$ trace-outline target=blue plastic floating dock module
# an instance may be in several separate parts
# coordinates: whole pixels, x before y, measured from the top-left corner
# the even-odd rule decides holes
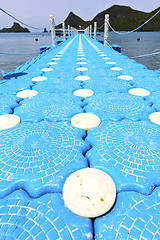
[[[26,192],[22,190],[19,190],[0,200],[1,225],[0,232],[0,239],[17,239],[21,240],[30,239],[40,240],[55,239],[69,240],[76,239],[86,239],[90,240],[94,238],[92,238],[92,223],[90,219],[78,217],[78,216],[74,214],[64,207],[61,193],[51,194],[46,194],[38,199],[34,199],[28,196]]]
[[[90,167],[93,167],[102,169],[112,176],[116,184],[118,191],[122,190],[127,191],[132,190],[137,191],[144,194],[150,194],[155,186],[160,183],[160,177],[159,173],[160,169],[160,151],[159,153],[160,144],[159,140],[160,136],[160,127],[148,121],[139,121],[123,120],[119,122],[109,121],[104,121],[98,129],[88,130],[88,135],[86,139],[92,145],[92,149],[87,153],[87,157],[90,163]]]
[[[99,116],[102,120],[106,120],[111,119],[117,121],[119,121],[125,118],[136,120],[148,119],[148,117],[151,113],[155,111],[153,108],[140,97],[131,95],[127,93],[116,93],[113,92],[109,93],[102,93],[96,94],[91,98],[90,98],[84,102],[88,105],[84,108],[86,112],[90,112],[95,114]]]
[[[74,97],[73,94],[69,93],[47,93],[43,94],[40,94],[30,99],[26,99],[23,101],[21,106],[16,108],[14,113],[20,117],[22,121],[34,121],[36,122],[41,120],[46,119],[53,121],[68,120],[74,115],[80,112],[84,112],[81,106],[83,106],[83,104],[80,99]]]
[[[78,34],[60,43],[57,47],[49,46],[41,46],[41,54],[15,69],[14,72],[4,73],[5,80],[0,85],[0,116],[7,114],[17,115],[20,119],[20,123],[13,127],[0,131],[0,239],[34,240],[95,240],[146,240],[160,240],[160,124],[152,123],[149,119],[150,114],[160,111],[160,84],[159,71],[153,71],[107,46],[103,45],[84,34]],[[87,167],[100,169],[109,175],[114,180],[117,197],[114,204],[110,210],[102,216],[91,218],[80,217],[69,210],[63,198],[63,186],[68,177],[76,171]],[[71,126],[72,116],[83,112],[83,116],[89,115],[84,113],[96,114],[100,119],[100,126],[86,130]],[[24,99],[17,97],[17,93],[23,90],[36,90],[39,94]],[[129,90],[133,88],[142,88],[149,91],[150,95],[144,97],[130,94]],[[84,90],[89,89],[95,93],[91,96],[77,96],[73,94],[75,90]],[[90,200],[86,192],[84,199],[84,204]],[[97,194],[98,200],[105,201]],[[0,127],[5,124],[0,120]]]
[[[160,215],[160,188],[156,188],[150,196],[145,196],[135,192],[122,192],[118,194],[116,203],[113,210],[106,215],[95,220],[95,240],[112,239],[148,239],[146,240],[153,239],[160,239],[160,221],[159,223]]]
[[[35,194],[39,196],[45,187],[52,192],[53,188],[61,190],[64,179],[70,171],[74,171],[80,168],[83,168],[88,166],[86,158],[82,155],[88,150],[88,144],[81,139],[85,137],[85,131],[80,129],[73,128],[69,123],[65,122],[53,123],[46,121],[42,121],[38,123],[22,123],[8,130],[1,131],[0,136],[0,152],[1,156],[0,165],[0,175],[1,179],[0,186],[0,196],[4,194],[3,189],[8,188],[7,192],[13,189],[15,185],[20,184],[18,181],[23,180],[22,184],[24,188],[27,188],[27,191],[34,191],[34,188],[39,188],[38,193],[35,189]]]

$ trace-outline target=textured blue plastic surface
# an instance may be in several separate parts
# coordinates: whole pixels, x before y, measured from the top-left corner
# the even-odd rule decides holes
[[[8,114],[12,113],[14,108],[18,106],[18,102],[22,100],[21,98],[17,98],[16,96],[12,95],[0,94],[0,114]]]
[[[49,93],[58,92],[62,93],[67,92],[72,92],[77,89],[81,88],[80,85],[79,81],[75,81],[67,80],[66,79],[62,81],[62,79],[57,79],[57,82],[56,80],[52,81],[46,81],[37,83],[33,88],[32,86],[32,89],[38,91],[39,93],[43,93],[45,92]]]
[[[96,219],[94,224],[95,234],[95,239],[98,240],[111,239],[115,240],[126,239],[130,240],[137,239],[135,240],[142,239],[148,240],[155,239],[157,240],[160,239],[160,220],[159,222],[160,216],[160,188],[156,188],[150,196],[145,196],[138,193],[132,192],[123,192],[118,194],[116,203],[113,209],[106,215],[102,217]]]
[[[78,217],[78,216],[70,212],[69,210],[65,208],[64,203],[62,199],[62,195],[58,193],[56,194],[47,194],[37,199],[33,199],[28,196],[23,190],[20,190],[0,200],[0,211],[1,215],[0,226],[0,239],[12,239],[23,240],[27,239],[42,240],[52,240],[57,239],[66,240],[73,240],[71,239],[80,240],[92,239],[92,223],[90,219]]]
[[[156,92],[151,92],[151,94],[149,96],[145,97],[146,101],[150,104],[153,104],[155,107],[155,103],[156,105],[160,105],[160,91],[154,91]]]
[[[5,94],[16,94],[17,92],[21,90],[30,89],[31,86],[33,86],[33,83],[29,80],[20,81],[16,79],[14,80],[9,80],[3,84],[1,85],[0,86],[0,93]]]
[[[86,81],[85,84],[85,88],[87,88],[92,89],[95,93],[100,92],[106,92],[104,93],[113,92],[128,92],[129,89],[132,88],[130,84],[128,82],[124,82],[120,83],[117,79],[116,81],[113,77],[113,79],[108,79],[105,81],[100,80],[102,79],[97,79],[97,81]]]
[[[155,111],[153,108],[140,97],[131,95],[127,93],[116,93],[112,92],[114,93],[100,93],[95,95],[91,98],[90,98],[84,101],[88,105],[84,108],[86,112],[90,112],[95,114],[99,116],[101,120],[106,120],[110,119],[118,121],[123,119],[126,118],[134,120],[137,120],[148,119],[149,114],[150,114]]]
[[[36,97],[30,99],[26,99],[23,101],[21,106],[16,108],[14,112],[14,113],[20,117],[22,121],[32,121],[36,122],[45,119],[52,121],[68,120],[74,115],[83,111],[82,107],[83,105],[82,101],[78,98],[74,97],[72,93],[46,93],[42,94],[39,94],[35,96]]]
[[[160,151],[159,153],[160,145],[160,126],[154,124],[149,121],[138,121],[124,120],[119,122],[109,121],[105,121],[97,128],[88,130],[88,135],[86,139],[92,145],[92,149],[86,155],[89,161],[90,167],[94,167],[102,169],[110,175],[114,180],[116,184],[118,191],[123,190],[128,191],[132,190],[137,191],[144,194],[150,194],[153,188],[158,184],[160,184]]]
[[[0,157],[1,155],[0,164],[0,198],[4,193],[2,189],[6,188],[10,189],[4,194],[8,194],[14,187],[14,183],[19,180],[23,180],[23,186],[29,188],[39,188],[38,194],[35,190],[36,195],[40,195],[43,188],[47,185],[49,190],[45,190],[53,192],[53,187],[55,188],[62,189],[62,183],[65,179],[65,176],[71,172],[81,168],[87,167],[88,163],[86,159],[82,154],[88,150],[88,144],[81,139],[85,137],[85,131],[80,129],[74,128],[67,122],[54,123],[46,121],[44,121],[37,123],[22,123],[13,128],[6,130],[0,132]],[[13,186],[10,191],[11,184]]]

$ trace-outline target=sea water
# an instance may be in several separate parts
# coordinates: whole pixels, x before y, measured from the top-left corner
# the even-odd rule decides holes
[[[5,54],[0,54],[0,70],[8,71],[13,71],[17,67],[24,64],[27,61],[38,55],[39,50],[40,46],[47,45],[51,45],[51,37],[50,33],[0,33],[0,53],[7,53]],[[108,39],[109,44],[116,44],[121,46],[122,52],[125,55],[132,57],[159,52],[160,52],[160,32],[136,32],[128,34],[117,34],[110,31]],[[142,57],[133,59],[144,65],[150,69],[155,70],[160,69],[160,54]],[[98,37],[103,39],[103,32]],[[18,54],[16,55],[6,55],[8,54]],[[35,41],[35,38],[38,38],[38,41]],[[141,38],[138,42],[137,38]],[[60,40],[59,36],[56,37]]]

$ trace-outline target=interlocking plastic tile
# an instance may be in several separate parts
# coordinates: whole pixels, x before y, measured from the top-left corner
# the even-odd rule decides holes
[[[160,91],[154,91],[156,92],[151,92],[151,94],[149,96],[145,97],[146,101],[149,103],[153,104],[160,105]]]
[[[60,79],[56,79],[58,80],[53,82],[51,81],[40,82],[33,87],[32,88],[32,89],[37,91],[41,93],[46,92],[52,93],[55,92],[61,92],[59,93],[68,92],[73,92],[75,90],[80,88],[80,83],[76,81],[66,80],[68,81],[64,80],[62,82],[62,79],[58,78]]]
[[[88,130],[88,135],[86,139],[93,147],[86,155],[89,161],[91,167],[99,168],[105,171],[112,177],[115,182],[117,189],[126,191],[127,190],[131,191],[132,190],[137,191],[144,194],[150,194],[155,185],[160,185],[160,150],[160,126],[154,124],[149,121],[139,121],[135,122],[130,120],[124,120],[119,122],[109,121],[105,121],[97,128]]]
[[[93,235],[92,224],[91,220],[86,218],[82,218],[74,214],[65,207],[60,193],[54,194],[46,194],[40,198],[34,199],[30,198],[25,191],[19,190],[0,200],[0,211],[1,215],[0,224],[0,239],[13,239],[22,240],[26,239],[45,240],[52,240],[57,239],[66,240],[89,240],[93,239]]]
[[[89,112],[95,114],[99,116],[101,120],[105,120],[110,119],[118,121],[123,119],[124,118],[135,120],[148,119],[149,114],[150,114],[155,111],[152,107],[148,106],[150,105],[140,97],[131,95],[127,93],[116,93],[113,92],[109,93],[100,93],[95,95],[91,98],[90,98],[84,101],[88,105],[84,108],[86,112]]]
[[[140,88],[144,88],[149,91],[151,92],[153,91],[157,91],[157,88],[159,91],[160,87],[160,82],[158,78],[152,79],[151,80],[148,76],[148,78],[141,79],[141,77],[138,81],[136,78],[136,81],[134,83],[134,87]]]
[[[139,240],[146,239],[160,239],[160,221],[159,223],[160,215],[160,188],[156,188],[150,196],[145,196],[135,192],[123,192],[119,193],[117,197],[117,201],[113,209],[109,213],[102,217],[95,219],[94,227],[95,231],[95,239],[98,240],[110,239],[114,240],[125,239],[131,240],[135,239]]]
[[[6,94],[8,95],[4,94],[0,94],[0,114],[8,114],[12,113],[14,108],[18,106],[18,102],[23,99],[19,98],[15,97],[17,96]]]
[[[14,113],[20,117],[22,121],[34,121],[36,122],[41,120],[46,119],[53,121],[68,120],[74,115],[83,111],[82,107],[83,105],[82,101],[77,97],[70,93],[45,93],[43,94],[39,94],[37,95],[33,98],[29,99],[25,99],[20,107],[17,107],[14,112]]]
[[[120,82],[117,80],[111,79],[107,81],[103,81],[99,79],[95,82],[95,81],[90,82],[92,81],[85,81],[85,88],[87,88],[91,89],[95,92],[97,92],[102,91],[107,93],[108,92],[129,92],[127,91],[131,88],[131,84],[130,86],[129,82]]]
[[[45,191],[53,192],[53,189],[61,189],[65,176],[71,172],[88,166],[87,160],[82,154],[88,150],[88,144],[82,140],[85,136],[85,131],[72,127],[70,123],[66,122],[62,122],[54,123],[46,121],[44,121],[37,123],[22,123],[13,128],[6,130],[0,131],[0,197],[7,194],[15,189],[18,189],[20,185],[34,196],[40,195]],[[3,191],[4,187],[7,191]]]
[[[17,79],[13,80],[9,80],[6,82],[0,85],[0,93],[7,94],[16,94],[18,91],[26,89],[31,89],[29,88],[34,85],[33,84],[30,80],[25,80],[24,78],[24,81],[16,80]]]

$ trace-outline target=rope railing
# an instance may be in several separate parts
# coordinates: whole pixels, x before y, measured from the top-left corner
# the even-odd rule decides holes
[[[156,13],[150,18],[138,27],[130,31],[126,32],[119,32],[114,29],[109,22],[109,20],[108,22],[107,20],[108,24],[112,30],[114,32],[118,34],[127,34],[132,33],[136,31],[145,25],[153,19],[154,17],[160,13],[160,10]]]
[[[160,52],[155,52],[157,53],[151,53],[137,56],[131,57],[130,56],[131,59],[144,57],[149,56],[159,55],[160,53]]]
[[[39,28],[31,26],[23,22],[16,18],[12,15],[5,11],[4,9],[0,8],[1,11],[9,16],[20,23],[28,27],[34,29],[41,30],[44,28]]]
[[[103,25],[101,27],[97,27],[97,29],[100,29],[104,26],[104,22]]]
[[[21,53],[23,54],[19,53],[21,54],[15,53],[4,53],[0,52],[0,55],[16,55],[14,56],[18,55],[16,56],[23,55],[33,55],[38,54],[43,52],[41,52],[27,53]]]

